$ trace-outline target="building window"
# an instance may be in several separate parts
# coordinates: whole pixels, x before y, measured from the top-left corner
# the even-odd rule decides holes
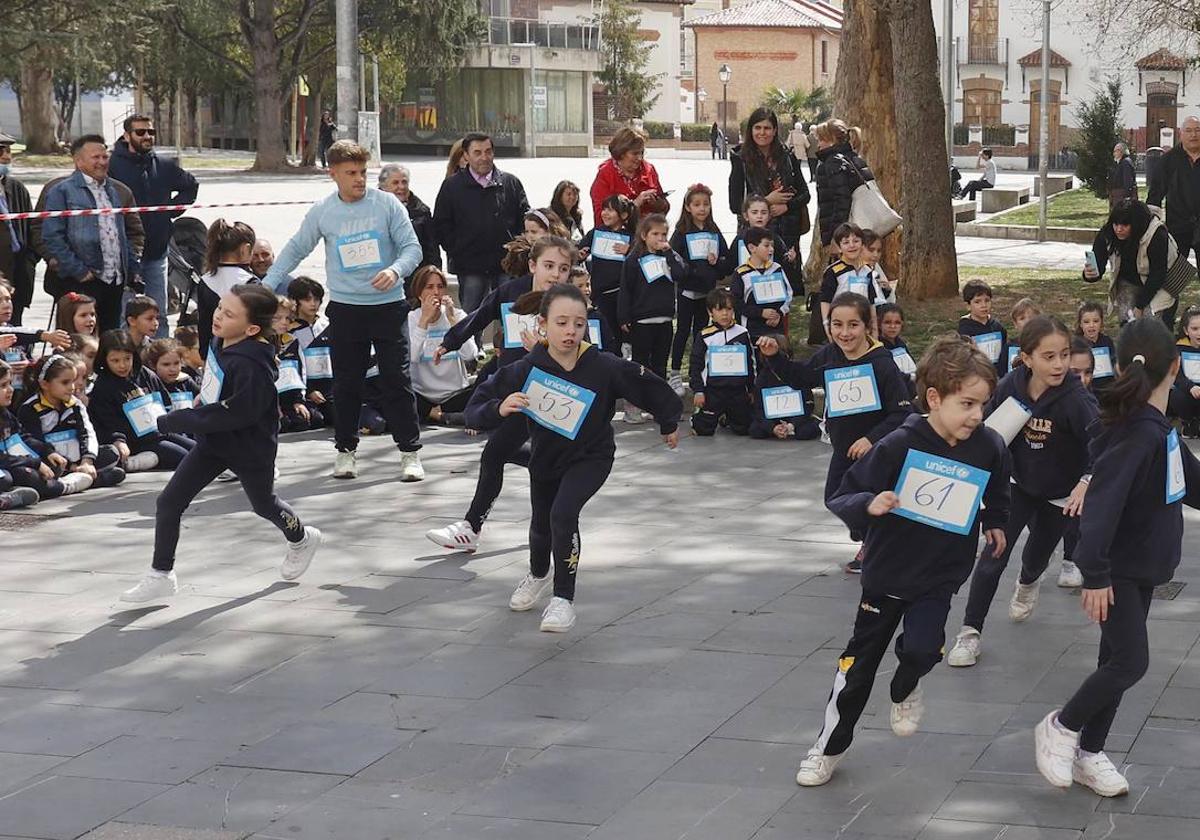
[[[828,74],[828,41],[822,40],[821,43],[821,55],[820,62],[822,74]]]
[[[539,71],[535,73],[535,86],[545,86],[547,94],[547,108],[534,110],[536,131],[550,133],[581,133],[587,131],[587,125],[585,79],[587,74],[575,71]]]
[[[968,43],[968,62],[995,63],[998,59],[999,29],[999,0],[969,0]]]
[[[983,78],[962,80],[963,98],[963,122],[967,125],[996,126],[1001,124],[1001,108],[1002,102],[1001,91],[1002,81]]]

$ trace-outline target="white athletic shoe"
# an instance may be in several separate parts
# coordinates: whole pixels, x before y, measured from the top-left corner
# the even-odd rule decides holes
[[[1058,710],[1054,710],[1039,722],[1035,730],[1035,759],[1038,770],[1048,782],[1057,787],[1067,788],[1072,785],[1074,768],[1078,754],[1079,734],[1060,728],[1057,722]]]
[[[1031,584],[1022,584],[1018,581],[1009,605],[1009,618],[1016,622],[1026,621],[1032,614],[1036,606],[1038,599],[1040,583],[1040,579]]]
[[[814,748],[808,752],[807,756],[801,763],[796,776],[796,782],[801,786],[820,786],[826,784],[831,778],[843,755],[828,756],[823,754]]]
[[[143,472],[155,469],[159,463],[159,457],[154,451],[141,452],[143,453],[131,454],[126,460],[124,467],[127,473]]]
[[[566,633],[576,624],[576,613],[571,601],[558,597],[553,597],[544,611],[539,629],[543,632]]]
[[[1099,795],[1106,797],[1113,797],[1127,794],[1129,790],[1128,782],[1104,752],[1088,753],[1080,750],[1072,768],[1073,780],[1087,787]]]
[[[339,451],[336,456],[333,472],[333,477],[341,479],[352,479],[357,477],[357,463],[355,451]]]
[[[141,603],[164,600],[178,593],[178,582],[174,572],[164,573],[150,569],[136,586],[122,593],[120,600],[127,603]]]
[[[1074,588],[1081,587],[1083,583],[1082,575],[1076,564],[1070,561],[1063,560],[1057,581],[1057,586],[1067,588]]]
[[[681,371],[677,370],[672,370],[669,374],[668,384],[675,391],[676,395],[682,397],[686,391]]]
[[[628,424],[635,425],[640,424],[644,422],[643,411],[628,401],[625,402],[624,422]]]
[[[232,470],[226,469],[216,477],[216,481],[221,482],[230,482],[237,481],[238,477]],[[275,478],[279,478],[277,474]]]
[[[400,456],[401,482],[417,482],[425,479],[425,472],[420,460],[417,452],[401,452]]]
[[[444,548],[469,553],[473,553],[477,551],[480,541],[480,535],[473,530],[466,520],[453,523],[443,528],[430,530],[425,533],[427,539]]]
[[[890,715],[891,726],[895,735],[902,737],[909,737],[917,732],[924,711],[922,687],[918,686],[901,702],[892,704]]]
[[[299,578],[308,568],[323,540],[322,534],[317,528],[310,526],[304,526],[304,539],[298,543],[289,543],[288,550],[280,568],[280,574],[283,579],[290,581]]]
[[[973,628],[964,626],[957,635],[954,644],[947,657],[947,665],[954,667],[969,667],[975,665],[981,653],[981,639],[979,631]]]
[[[63,495],[69,495],[83,492],[93,486],[94,479],[86,473],[79,473],[68,473],[59,478],[60,483],[64,486],[64,491]]]
[[[536,578],[529,572],[518,585],[510,598],[509,606],[512,611],[527,611],[531,609],[545,592],[552,586],[552,575],[548,573],[544,578]]]

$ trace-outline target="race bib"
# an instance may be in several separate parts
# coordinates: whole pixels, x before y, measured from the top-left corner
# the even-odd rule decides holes
[[[12,456],[17,457],[37,458],[38,456],[28,446],[19,434],[14,433],[6,439],[0,442],[0,450]]]
[[[668,276],[669,271],[666,257],[655,254],[647,254],[639,259],[639,263],[644,277],[648,283],[652,283],[658,280]]]
[[[978,349],[994,364],[999,361],[1003,342],[1002,334],[998,332],[992,332],[974,336],[973,335],[972,340]]]
[[[912,358],[907,349],[903,347],[898,347],[891,350],[894,360],[901,373],[907,376],[911,376],[915,374],[917,369],[916,363]]]
[[[429,363],[434,361],[434,355],[448,331],[448,328],[433,328],[426,331],[426,336],[422,343],[419,361]],[[448,351],[442,356],[442,360],[459,360],[459,351]]]
[[[23,352],[17,349],[9,349],[2,352],[4,360],[10,364],[14,364],[28,361]],[[15,392],[24,388],[23,377],[19,375],[15,375],[11,377],[11,384]]]
[[[503,329],[504,347],[508,349],[520,348],[524,346],[520,336],[524,330],[536,334],[538,325],[537,315],[533,314],[523,315],[518,315],[511,312],[514,303],[500,303],[501,320]]]
[[[1182,370],[1186,378],[1194,384],[1200,384],[1200,353],[1195,352],[1183,351],[1181,357]]]
[[[343,271],[352,271],[384,268],[381,246],[381,235],[373,230],[340,237],[334,243]]]
[[[1107,347],[1096,347],[1092,349],[1094,361],[1093,378],[1109,378],[1114,376],[1114,369],[1110,349]]]
[[[300,362],[295,359],[280,360],[276,389],[280,394],[298,390],[303,390],[305,386],[304,379],[300,369]]]
[[[855,273],[847,277],[847,291],[870,299],[870,293],[871,279],[870,274],[862,275]]]
[[[783,419],[805,415],[803,399],[801,392],[788,386],[779,386],[762,389],[761,394],[764,416],[768,419]]]
[[[523,391],[529,399],[529,406],[521,411],[539,424],[571,440],[575,440],[582,425],[596,398],[595,392],[533,367],[523,387]]]
[[[600,319],[588,319],[588,328],[589,342],[593,344],[599,349],[603,349],[602,333]]]
[[[1019,346],[1008,346],[1008,370],[1010,373],[1013,369],[1020,352]]]
[[[748,348],[740,344],[709,346],[707,350],[706,366],[709,377],[745,377],[749,375],[748,362]]]
[[[762,305],[781,303],[785,302],[787,298],[787,291],[786,280],[782,273],[777,272],[767,276],[755,277],[752,281],[752,287],[755,300],[757,304]]]
[[[824,371],[825,389],[828,419],[880,410],[882,406],[873,367],[868,364],[832,369]]]
[[[326,346],[315,347],[311,346],[303,351],[305,366],[309,379],[329,379],[333,377],[330,347]]]
[[[1010,445],[1032,416],[1031,410],[1019,400],[1010,396],[985,419],[984,425],[994,430],[1003,438],[1006,445]]]
[[[631,238],[625,234],[596,229],[593,234],[592,246],[590,253],[593,258],[611,261],[623,261],[626,255],[618,253],[613,248],[619,244],[628,246]]]
[[[210,347],[205,365],[200,394],[201,403],[207,405],[219,402],[225,374],[218,362],[214,350]]]
[[[710,254],[719,255],[719,235],[711,232],[693,232],[685,235],[689,260],[706,260]]]
[[[74,464],[81,461],[81,448],[77,430],[70,429],[58,432],[52,432],[45,435],[45,442],[51,445],[57,453],[66,459],[69,463]]]
[[[904,462],[895,491],[900,499],[900,505],[893,513],[938,529],[962,535],[971,533],[984,490],[990,478],[990,472],[947,458],[933,455],[917,450],[910,450]]]
[[[133,431],[139,438],[157,432],[157,419],[167,413],[158,393],[143,395],[127,401],[123,404],[123,411]]]
[[[739,266],[749,263],[749,254],[748,249],[743,240],[739,238],[737,242]]]
[[[1166,438],[1166,446],[1167,462],[1165,500],[1167,504],[1171,504],[1183,498],[1186,493],[1186,483],[1179,437],[1176,430],[1172,429]]]
[[[190,391],[184,391],[170,392],[171,404],[169,411],[191,408],[194,403],[194,398]]]

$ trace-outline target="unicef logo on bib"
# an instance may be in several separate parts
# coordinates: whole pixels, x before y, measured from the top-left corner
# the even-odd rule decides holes
[[[1001,354],[1001,350],[1003,343],[1003,338],[1001,332],[991,332],[971,337],[978,350],[979,349],[994,364],[999,361]]]
[[[900,506],[892,513],[938,529],[962,535],[971,534],[984,490],[990,478],[990,472],[947,458],[911,449],[903,465],[895,491],[900,498]]]

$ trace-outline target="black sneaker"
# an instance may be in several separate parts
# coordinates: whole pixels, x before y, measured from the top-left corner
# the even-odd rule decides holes
[[[24,487],[18,487],[0,494],[0,511],[12,510],[32,506],[39,501],[40,497],[35,489]]]
[[[96,479],[93,486],[98,487],[112,487],[118,485],[124,481],[126,477],[126,473],[124,469],[120,467],[112,467],[110,470],[98,471]]]
[[[862,574],[862,560],[865,549],[865,545],[860,548],[854,559],[847,563],[844,568],[847,573],[854,574]]]

